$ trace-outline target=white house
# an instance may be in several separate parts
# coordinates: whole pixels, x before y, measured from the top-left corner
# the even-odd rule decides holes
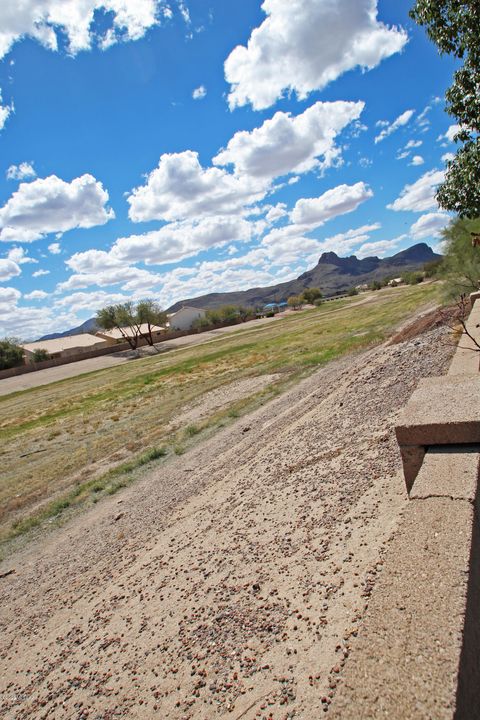
[[[196,320],[205,316],[205,311],[204,309],[185,306],[175,313],[169,314],[168,318],[170,327],[173,330],[190,330],[195,320]]]
[[[79,355],[108,346],[107,341],[94,335],[87,333],[80,334],[53,339],[27,343],[22,346],[25,354],[25,361],[28,363],[33,362],[33,357],[35,350],[45,350],[48,354],[50,358],[56,358],[74,356]]]

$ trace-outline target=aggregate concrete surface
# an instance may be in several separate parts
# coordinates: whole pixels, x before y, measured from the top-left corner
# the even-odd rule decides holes
[[[168,718],[172,720],[231,718],[235,720],[310,720],[327,713],[383,564],[383,552],[390,542],[407,501],[394,429],[396,419],[421,377],[445,373],[453,351],[443,329],[436,329],[418,338],[392,346],[386,345],[331,363],[295,387],[183,455],[159,467],[137,483],[14,554],[0,566],[0,715],[10,720],[54,718]]]

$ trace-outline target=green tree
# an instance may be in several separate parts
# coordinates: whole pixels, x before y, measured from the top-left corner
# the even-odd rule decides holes
[[[205,316],[210,326],[216,326],[222,324],[222,317],[220,311],[215,309],[207,309]]]
[[[129,323],[125,324],[127,319],[127,308],[120,305],[111,305],[99,310],[96,315],[96,323],[99,328],[109,331],[114,329],[118,329],[124,340],[129,344],[132,349],[136,349],[138,345],[138,331],[132,334],[125,329],[131,327]]]
[[[472,220],[464,218],[457,218],[451,222],[447,228],[442,233],[445,243],[444,258],[442,266],[442,273],[445,278],[445,284],[448,297],[453,298],[478,290],[480,285],[480,247],[473,246],[471,233],[480,233],[480,219]]]
[[[305,303],[313,304],[316,300],[322,298],[322,294],[319,288],[312,287],[314,288],[308,288],[302,292],[302,296]]]
[[[423,272],[418,271],[407,271],[401,275],[403,282],[408,285],[414,285],[422,282],[424,278]]]
[[[0,342],[0,370],[16,367],[24,364],[24,353],[23,349],[15,338],[10,338],[4,337]]]
[[[33,351],[32,360],[35,363],[44,361],[50,359],[50,356],[47,350],[42,348],[39,348]]]
[[[154,346],[153,331],[155,326],[160,327],[165,327],[167,322],[167,313],[163,311],[159,304],[151,299],[146,299],[138,302],[136,308],[136,316],[139,326],[146,325],[146,332],[144,328],[141,334],[150,346]]]
[[[409,15],[420,25],[425,26],[427,34],[437,46],[441,54],[451,54],[464,63],[454,74],[453,83],[446,93],[446,111],[455,118],[461,127],[454,140],[462,143],[454,159],[448,162],[444,183],[437,189],[437,200],[443,208],[457,213],[462,217],[475,218],[480,216],[480,68],[480,3],[476,0],[417,0]]]
[[[440,275],[442,269],[443,259],[438,260],[434,260],[424,264],[423,269],[425,278],[429,278],[436,277]]]
[[[164,325],[166,321],[166,315],[155,301],[149,299],[140,301],[135,305],[131,300],[122,304],[111,305],[97,311],[96,320],[98,327],[107,330],[117,329],[132,349],[136,349],[140,338],[144,338],[149,345],[153,346],[154,342],[152,334],[153,325]],[[142,326],[146,324],[147,328],[142,331]]]
[[[241,322],[245,322],[253,316],[253,314],[252,310],[243,306],[239,306],[238,309],[238,315],[241,321]]]
[[[220,315],[222,323],[236,323],[239,317],[238,311],[238,307],[234,305],[224,305],[219,310]]]
[[[296,295],[291,295],[287,300],[288,306],[295,310],[300,308],[302,304],[303,300],[302,296]]]
[[[359,292],[357,288],[353,286],[353,287],[350,288],[347,293],[348,296],[355,296],[359,294]]]

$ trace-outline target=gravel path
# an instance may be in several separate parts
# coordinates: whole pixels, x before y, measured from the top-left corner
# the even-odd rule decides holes
[[[300,384],[184,455],[162,466],[142,480],[14,556],[0,568],[0,716],[10,719],[36,718],[137,718],[265,720],[313,719],[327,710],[349,649],[349,638],[356,633],[382,562],[382,550],[394,531],[406,499],[393,430],[394,419],[421,377],[446,372],[453,349],[442,341],[446,331],[439,328],[409,342],[381,347],[332,363]],[[1,578],[1,574],[14,568],[16,573]]]

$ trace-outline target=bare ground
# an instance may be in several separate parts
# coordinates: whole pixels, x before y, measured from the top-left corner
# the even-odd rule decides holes
[[[393,428],[395,417],[421,377],[446,372],[453,348],[443,341],[447,332],[437,327],[424,335],[335,361],[289,391],[107,501],[21,551],[0,567],[0,715],[6,718],[160,718],[207,720],[226,717],[236,720],[300,718],[310,720],[328,708],[351,643],[359,628],[377,573],[381,571],[383,548],[393,534],[406,500]]]

